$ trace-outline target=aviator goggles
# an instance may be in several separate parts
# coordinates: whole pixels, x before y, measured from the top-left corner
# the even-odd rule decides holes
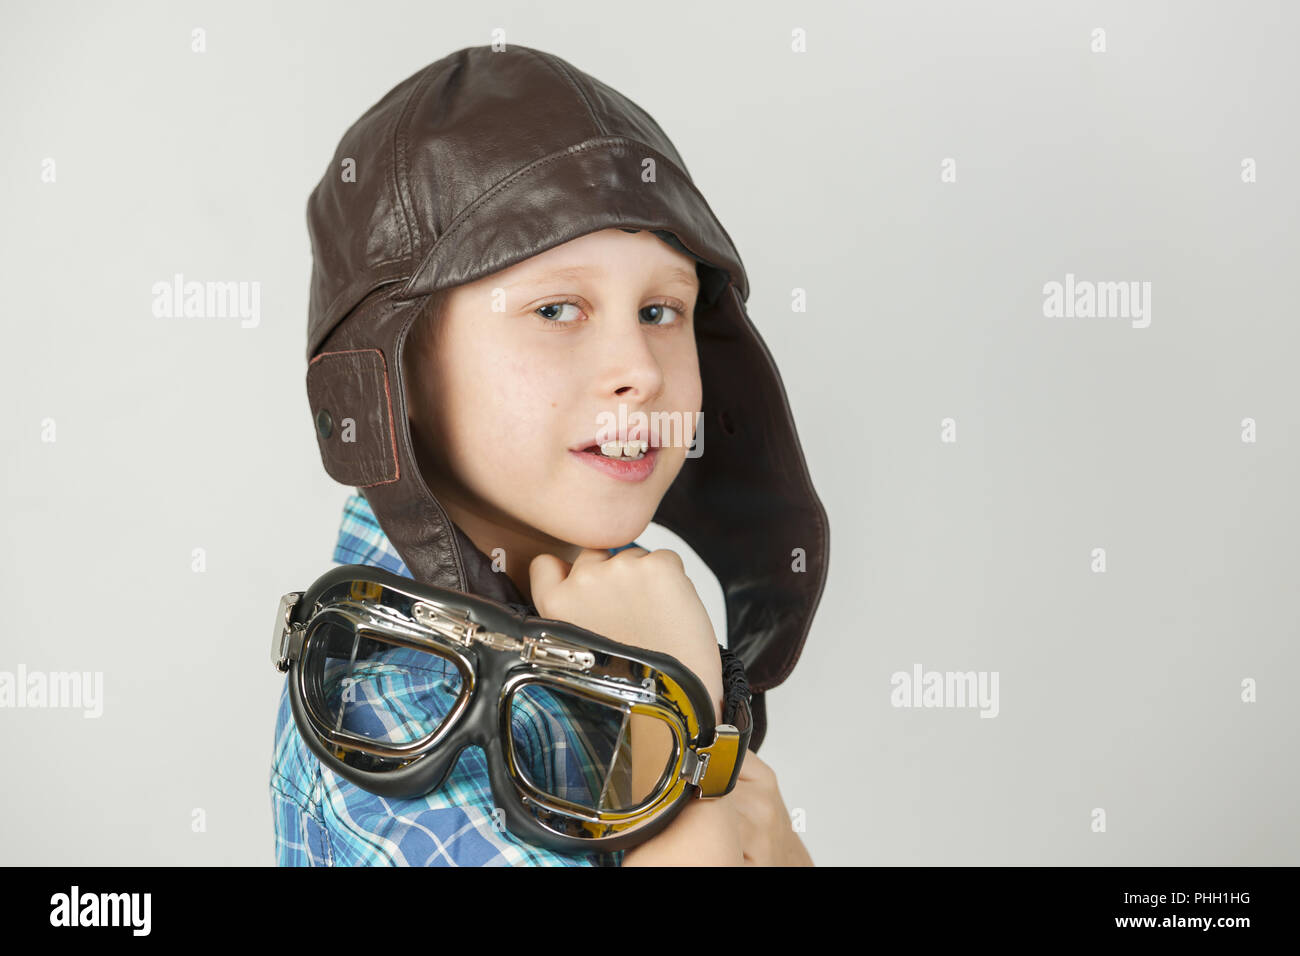
[[[272,646],[272,663],[287,675],[292,712],[302,738],[326,767],[364,790],[388,797],[416,798],[440,789],[466,746],[479,745],[485,754],[493,798],[509,831],[526,842],[569,853],[607,852],[631,848],[663,830],[692,797],[720,797],[734,789],[751,735],[750,694],[740,659],[723,646],[724,723],[715,724],[713,703],[699,678],[672,656],[616,642],[570,623],[528,615],[482,597],[422,583],[371,566],[345,565],[327,571],[306,591],[283,595],[277,613]]]

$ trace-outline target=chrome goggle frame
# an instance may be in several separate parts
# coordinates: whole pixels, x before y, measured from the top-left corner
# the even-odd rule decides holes
[[[733,790],[750,736],[749,698],[743,696],[730,723],[716,724],[707,692],[695,674],[670,656],[616,642],[566,622],[523,616],[489,599],[415,582],[371,566],[347,565],[327,571],[307,592],[292,592],[281,597],[272,644],[272,663],[289,676],[291,705],[301,734],[314,753],[332,770],[365,790],[399,798],[423,795],[441,786],[466,745],[479,744],[487,755],[494,799],[504,812],[506,828],[524,840],[570,853],[626,849],[664,829],[690,796],[718,797]],[[637,805],[623,809],[585,807],[538,789],[519,768],[509,724],[512,696],[532,682],[623,709],[623,729],[636,713],[659,719],[672,733],[672,752],[655,788]],[[323,624],[344,623],[361,639],[438,654],[455,665],[462,680],[454,707],[434,731],[407,743],[382,743],[333,726],[313,703],[308,674],[300,664]],[[343,761],[349,753],[361,753],[391,765],[383,769],[361,769]],[[496,689],[490,705],[483,693]]]

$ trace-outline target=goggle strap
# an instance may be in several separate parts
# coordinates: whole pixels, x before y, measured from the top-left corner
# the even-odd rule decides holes
[[[727,795],[735,786],[747,750],[752,728],[750,705],[752,699],[743,664],[739,656],[719,643],[719,650],[722,661],[724,692],[723,723],[716,727],[714,741],[707,747],[698,750],[699,764],[693,769],[691,782],[699,785],[699,797],[715,797]]]
[[[747,713],[752,699],[743,662],[735,652],[719,644],[719,651],[722,661],[722,672],[724,691],[723,722],[739,728],[743,723],[748,730],[748,720],[741,721],[736,718],[740,716],[742,705]]]

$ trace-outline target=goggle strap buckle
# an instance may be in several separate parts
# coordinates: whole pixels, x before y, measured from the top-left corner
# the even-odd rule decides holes
[[[709,753],[699,753],[689,749],[686,753],[682,775],[692,785],[699,786],[701,780],[706,776],[708,764],[711,756]]]
[[[300,653],[303,629],[301,625],[294,624],[291,619],[298,600],[302,597],[304,592],[289,592],[282,596],[277,610],[271,650],[271,660],[279,672],[287,672],[293,659]]]
[[[714,741],[709,747],[698,750],[700,763],[691,782],[699,785],[701,797],[721,797],[731,792],[738,776],[741,738],[739,730],[731,724],[718,724]]]

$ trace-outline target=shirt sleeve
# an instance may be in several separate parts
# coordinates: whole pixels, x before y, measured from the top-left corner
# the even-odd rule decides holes
[[[293,795],[285,789],[285,781],[273,778],[271,786],[272,809],[275,823],[275,861],[277,866],[314,866],[329,865],[325,831],[321,822],[314,817],[299,797]]]
[[[332,866],[328,837],[320,811],[318,798],[313,797],[319,793],[319,762],[314,760],[298,735],[290,710],[286,683],[282,693],[276,724],[275,744],[270,777],[270,794],[275,840],[275,861],[277,866]]]
[[[441,788],[425,796],[407,799],[389,798],[365,791],[321,765],[301,738],[288,704],[287,683],[282,694],[271,788],[276,834],[276,857],[278,865],[351,866],[621,866],[625,851],[568,855],[524,842],[505,828],[503,812],[494,806],[485,756],[479,747],[466,748]],[[355,672],[345,716],[351,729],[396,725],[391,714],[369,713],[374,701],[367,676],[384,680],[388,693],[397,690],[391,670],[365,675]],[[405,709],[398,727],[413,719],[416,724],[428,719],[428,714]]]
[[[481,803],[460,797],[467,786],[477,786],[473,776],[458,768],[441,791],[418,799],[398,800],[369,794],[325,771],[325,814],[336,865],[427,866],[620,866],[624,853],[563,854],[523,842],[505,829],[502,814],[491,806],[491,797]],[[473,754],[479,748],[468,748],[461,756],[461,765],[481,763],[481,752]]]

